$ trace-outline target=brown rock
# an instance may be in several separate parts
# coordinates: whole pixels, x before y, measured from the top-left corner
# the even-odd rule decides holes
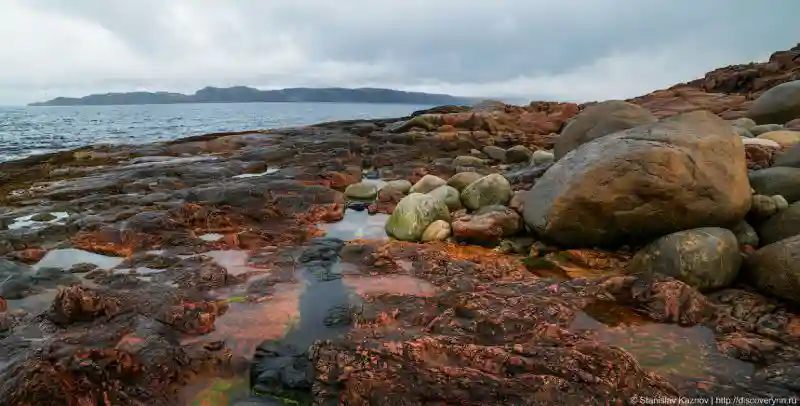
[[[570,151],[587,142],[606,135],[656,121],[656,117],[647,110],[637,105],[617,100],[611,100],[592,105],[588,107],[576,116],[572,118],[556,141],[554,151],[555,159],[559,159]]]
[[[699,111],[681,115],[604,137],[584,145],[553,165],[526,195],[524,202],[524,217],[527,224],[542,236],[568,246],[600,246],[639,242],[680,230],[708,226],[725,226],[740,221],[750,208],[751,195],[744,150],[740,139],[727,122],[707,112]]]
[[[746,156],[748,169],[755,170],[769,168],[773,163],[775,156],[781,149],[768,146],[755,144],[746,144],[744,145]]]

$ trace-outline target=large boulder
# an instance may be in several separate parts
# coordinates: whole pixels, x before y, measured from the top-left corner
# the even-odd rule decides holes
[[[745,269],[749,278],[758,289],[765,293],[800,304],[800,234],[765,246],[749,256],[745,262]]]
[[[476,210],[486,206],[495,205],[504,205],[509,202],[513,194],[511,186],[508,180],[503,176],[499,174],[491,174],[481,178],[464,188],[461,193],[461,201],[466,208],[472,210]]]
[[[800,117],[800,79],[795,81],[787,82],[774,87],[765,92],[755,100],[745,115],[759,124],[783,124]]]
[[[751,195],[744,150],[740,139],[727,122],[706,111],[694,111],[600,138],[585,144],[555,163],[526,194],[523,202],[525,223],[543,237],[567,246],[613,246],[628,243],[637,243],[677,231],[708,226],[725,226],[738,223],[750,209]]]
[[[609,100],[590,106],[576,116],[571,119],[555,142],[554,151],[555,160],[559,159],[580,145],[600,137],[644,124],[655,122],[656,118],[650,111],[638,105],[619,100]]]
[[[796,235],[800,235],[800,201],[790,205],[785,209],[778,212],[761,223],[758,227],[758,231],[763,245],[767,245]]]
[[[757,194],[770,196],[777,195],[781,195],[790,203],[800,200],[800,168],[786,167],[772,167],[762,170],[752,171],[749,175],[749,181],[751,186]]]
[[[432,196],[419,193],[412,193],[400,200],[391,215],[387,221],[385,228],[387,235],[403,241],[419,241],[427,227],[436,220],[450,221],[450,214],[445,204]]]
[[[373,200],[377,197],[378,190],[375,184],[363,182],[359,182],[347,186],[344,193],[347,197],[351,199],[362,200]]]
[[[741,263],[741,257],[739,251],[739,241],[731,230],[713,227],[707,227],[676,232],[657,239],[636,253],[628,266],[628,272],[649,274],[658,273],[675,278],[701,291],[706,291],[726,287],[736,279]]]

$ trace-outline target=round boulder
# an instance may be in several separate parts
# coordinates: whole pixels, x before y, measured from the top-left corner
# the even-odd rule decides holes
[[[776,166],[787,167],[800,168],[800,144],[797,144],[778,154],[774,161],[773,165]]]
[[[460,192],[470,184],[476,181],[484,176],[476,172],[461,172],[454,175],[447,180],[447,185],[452,186]]]
[[[425,175],[410,188],[409,193],[427,193],[442,185],[446,185],[446,181],[436,176],[432,175]]]
[[[583,144],[600,137],[644,124],[655,122],[657,118],[648,110],[640,106],[620,100],[611,100],[598,103],[588,107],[571,119],[555,142],[554,151],[554,158],[558,160],[572,150]]]
[[[800,202],[796,202],[784,209],[779,211],[759,225],[758,229],[762,244],[767,245],[796,235],[800,235]]]
[[[403,179],[398,179],[400,180],[395,180],[389,181],[384,185],[382,189],[392,189],[404,194],[409,193],[412,186],[411,182],[407,180]]]
[[[695,111],[599,138],[578,148],[551,166],[524,197],[524,221],[542,237],[567,246],[615,246],[649,240],[677,231],[708,226],[725,226],[738,223],[750,209],[751,192],[747,177],[747,165],[743,145],[730,124],[708,111]]]
[[[739,250],[739,243],[733,232],[723,228],[705,227],[672,233],[654,241],[638,251],[628,265],[628,271],[632,273],[658,273],[675,278],[701,291],[713,290],[728,286],[736,279],[741,263],[741,256]]]
[[[450,214],[445,204],[433,197],[425,194],[417,193],[412,193],[400,200],[391,215],[387,221],[385,228],[387,235],[403,241],[419,241],[427,227],[436,220],[450,221]]]
[[[538,150],[533,153],[532,162],[535,165],[549,164],[554,162],[555,158],[553,153],[548,151]]]
[[[457,157],[453,160],[452,164],[457,167],[481,167],[486,166],[486,162],[484,159],[473,156],[463,155]]]
[[[765,246],[747,257],[744,268],[748,277],[758,289],[767,294],[771,295],[800,304],[800,256],[800,234]]]
[[[790,147],[800,143],[800,132],[794,131],[783,130],[781,131],[773,131],[761,134],[757,137],[760,139],[765,139],[774,141],[782,147]]]
[[[755,100],[745,115],[759,124],[782,124],[800,117],[800,80],[796,80],[789,82],[783,83],[768,90]]]
[[[490,145],[483,147],[482,152],[490,158],[496,161],[501,162],[506,162],[506,150],[502,148],[495,146]]]
[[[527,163],[531,161],[534,153],[526,147],[521,145],[517,145],[510,148],[506,151],[506,161],[511,164],[516,163]]]
[[[461,193],[461,201],[466,208],[472,210],[476,210],[486,206],[495,205],[506,205],[510,200],[512,196],[512,192],[511,185],[505,177],[499,174],[491,174],[481,178],[464,188]]]
[[[503,238],[516,234],[521,228],[521,218],[517,212],[505,206],[499,205],[491,205],[482,208],[473,214],[464,216],[455,220],[452,225],[453,233],[454,237],[474,243],[497,243]]]
[[[452,186],[443,185],[427,193],[431,196],[443,202],[447,206],[449,210],[453,211],[463,208],[460,199],[460,192]]]
[[[378,190],[375,184],[362,182],[358,182],[347,186],[344,192],[347,197],[351,199],[362,200],[373,200],[377,197]]]
[[[447,221],[441,220],[436,220],[427,227],[423,233],[421,239],[422,242],[439,241],[443,241],[447,239],[451,234],[451,225]]]
[[[772,167],[765,169],[753,171],[749,175],[750,186],[755,190],[755,193],[768,196],[777,195],[781,195],[790,203],[800,200],[800,168],[786,167]]]

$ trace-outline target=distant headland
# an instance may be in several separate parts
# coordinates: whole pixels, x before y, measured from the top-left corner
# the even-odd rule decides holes
[[[278,90],[262,90],[245,86],[235,86],[226,88],[206,87],[197,91],[191,95],[169,92],[134,92],[95,94],[77,98],[61,97],[42,102],[29,103],[29,106],[66,106],[111,105],[168,104],[193,103],[240,103],[263,102],[328,102],[351,103],[393,103],[439,105],[456,104],[473,104],[481,99],[419,92],[410,92],[378,88],[289,88]]]

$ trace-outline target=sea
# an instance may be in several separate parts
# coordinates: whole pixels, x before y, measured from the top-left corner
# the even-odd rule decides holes
[[[357,119],[387,118],[407,116],[414,111],[432,107],[427,105],[344,103],[210,103],[198,104],[103,106],[0,107],[0,163],[39,154],[72,149],[97,143],[120,144],[138,144],[170,140],[208,133],[265,129],[306,125],[329,121]]]

